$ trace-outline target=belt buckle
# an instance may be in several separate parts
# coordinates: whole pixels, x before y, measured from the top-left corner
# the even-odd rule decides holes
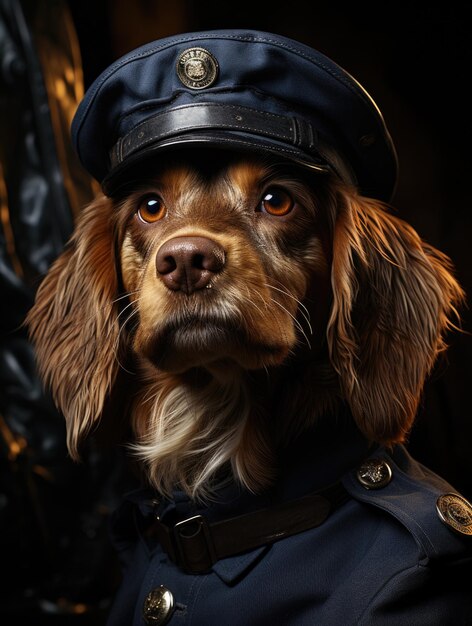
[[[210,529],[206,519],[201,515],[197,515],[176,523],[173,528],[173,535],[181,567],[189,573],[202,573],[209,570],[217,560]]]

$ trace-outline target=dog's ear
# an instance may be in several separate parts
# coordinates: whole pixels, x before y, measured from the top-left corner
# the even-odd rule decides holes
[[[464,298],[463,291],[453,276],[450,260],[443,254],[421,240],[412,227],[391,214],[379,202],[342,192],[334,228],[332,273],[333,305],[328,330],[328,339],[332,363],[340,376],[343,392],[360,429],[371,440],[387,444],[404,441],[416,414],[425,380],[440,352],[445,349],[444,335],[458,318],[457,307]]]
[[[30,311],[26,320],[35,349],[39,372],[46,385],[51,389],[54,401],[66,418],[68,435],[68,445],[71,456],[78,459],[78,442],[99,419],[116,376],[119,360],[119,322],[117,308],[118,283],[115,261],[114,230],[112,220],[113,211],[108,198],[99,195],[80,215],[75,231],[65,250],[53,264],[38,290],[35,303]]]

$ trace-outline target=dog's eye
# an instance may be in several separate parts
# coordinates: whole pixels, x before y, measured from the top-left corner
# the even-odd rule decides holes
[[[270,188],[263,196],[260,207],[262,211],[274,216],[283,216],[289,213],[293,209],[294,201],[286,190],[279,188]]]
[[[144,222],[151,223],[161,220],[165,216],[167,211],[166,207],[159,196],[155,195],[148,195],[141,200],[138,207],[137,212],[138,217]]]

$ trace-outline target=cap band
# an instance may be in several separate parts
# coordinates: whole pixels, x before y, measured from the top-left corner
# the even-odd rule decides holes
[[[140,151],[153,144],[170,137],[193,131],[214,129],[238,131],[272,139],[289,144],[309,153],[315,158],[319,156],[317,133],[311,124],[302,118],[288,117],[241,106],[212,103],[201,103],[181,106],[155,115],[140,123],[117,142],[110,152],[111,167],[114,168],[134,153]]]
[[[128,176],[135,177],[144,161],[160,158],[168,151],[175,152],[184,148],[235,151],[239,154],[267,154],[321,173],[333,174],[366,196],[388,201],[394,192],[398,167],[394,145],[379,109],[365,89],[345,70],[320,52],[302,43],[277,34],[245,29],[224,29],[180,34],[148,43],[117,60],[99,76],[89,88],[74,117],[72,128],[73,142],[82,164],[100,182],[105,193],[112,193],[115,186],[121,186]]]

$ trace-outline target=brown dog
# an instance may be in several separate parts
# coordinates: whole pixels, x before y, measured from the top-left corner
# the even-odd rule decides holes
[[[75,117],[73,135],[82,160],[105,190],[80,216],[72,240],[46,276],[28,319],[41,373],[67,421],[69,452],[78,459],[80,441],[101,423],[132,425],[129,448],[142,467],[146,489],[128,496],[113,522],[115,541],[128,565],[108,625],[173,624],[200,626],[339,626],[472,624],[469,581],[471,564],[472,507],[450,485],[412,459],[403,445],[412,425],[426,378],[458,318],[457,309],[464,297],[447,257],[426,243],[388,207],[396,176],[396,156],[381,115],[366,92],[348,75],[318,52],[282,37],[254,31],[223,31],[172,37],[130,53],[96,80]]]
[[[166,494],[178,483],[193,497],[207,492],[220,468],[230,462],[235,478],[251,490],[259,491],[271,483],[276,469],[270,459],[279,444],[313,425],[318,416],[346,401],[359,427],[369,440],[387,444],[404,441],[415,416],[425,378],[444,344],[443,337],[463,296],[445,256],[423,242],[410,227],[377,202],[360,197],[354,189],[321,175],[311,175],[281,162],[244,157],[224,158],[198,154],[198,158],[180,158],[128,184],[120,198],[99,198],[84,211],[70,246],[54,265],[40,289],[29,319],[42,373],[67,420],[71,455],[77,459],[79,441],[100,419],[107,397],[112,395],[118,369],[130,351],[136,363],[130,375],[137,390],[126,409],[136,434],[134,450],[147,465],[149,481]]]

